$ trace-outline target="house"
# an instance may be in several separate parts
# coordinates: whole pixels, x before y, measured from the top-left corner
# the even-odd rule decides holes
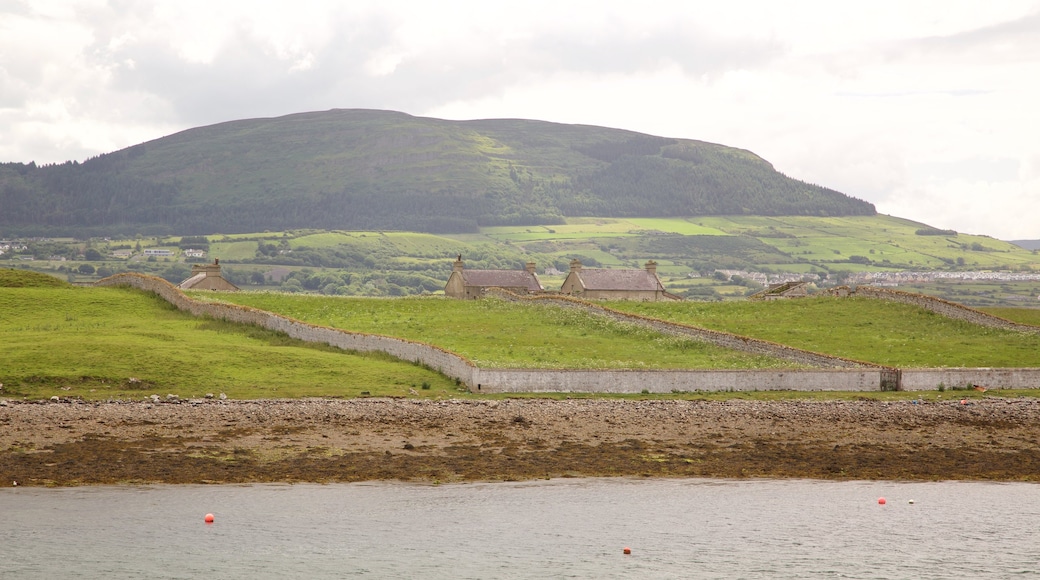
[[[166,249],[152,248],[144,249],[144,255],[148,256],[163,257],[171,257],[175,254],[172,250]]]
[[[777,284],[772,284],[767,288],[748,297],[749,300],[771,300],[804,297],[808,296],[808,287],[806,282],[797,281],[799,282],[788,282]]]
[[[216,258],[212,264],[197,264],[192,266],[191,276],[179,284],[178,288],[184,290],[191,289],[202,290],[236,291],[240,289],[230,282],[223,278],[220,271],[219,260]]]
[[[464,299],[473,299],[481,297],[488,288],[500,288],[518,294],[538,293],[544,290],[535,272],[535,266],[534,262],[528,262],[524,270],[464,270],[461,254],[453,264],[453,269],[446,284],[444,292],[447,296]]]
[[[201,258],[205,256],[205,250],[197,249],[184,249],[183,254],[188,258]]]
[[[666,292],[656,272],[657,263],[651,260],[645,263],[645,269],[602,269],[584,268],[579,260],[575,259],[570,262],[570,270],[561,288],[561,293],[585,299],[637,300],[644,301],[681,300],[679,296]]]

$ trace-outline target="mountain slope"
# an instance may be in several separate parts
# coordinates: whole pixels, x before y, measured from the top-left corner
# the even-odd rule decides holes
[[[241,120],[192,129],[78,163],[39,167],[17,163],[0,164],[0,225],[23,231],[83,229],[189,233],[237,232],[308,227],[335,229],[392,229],[443,232],[473,231],[480,225],[559,224],[564,216],[648,217],[682,215],[874,215],[873,205],[828,189],[788,178],[748,151],[692,140],[664,138],[609,128],[519,120],[449,121],[374,110],[334,110],[266,119]]]

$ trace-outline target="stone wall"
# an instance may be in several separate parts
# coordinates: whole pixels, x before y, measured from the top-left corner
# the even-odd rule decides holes
[[[988,388],[1012,388],[1019,389],[1040,388],[1040,368],[945,368],[941,369],[902,369],[902,390],[937,390],[940,386],[950,389],[971,387],[976,385]]]
[[[959,304],[941,299],[937,297],[885,288],[861,285],[853,289],[846,286],[837,287],[829,290],[825,294],[840,297],[863,297],[897,302],[917,306],[947,317],[965,321],[983,326],[1023,332],[1040,333],[1040,327],[1017,323]]]
[[[638,393],[644,391],[655,393],[710,391],[752,391],[775,390],[810,391],[880,391],[880,371],[875,369],[754,370],[551,370],[485,369],[481,368],[474,373],[471,391],[483,393],[546,392]]]

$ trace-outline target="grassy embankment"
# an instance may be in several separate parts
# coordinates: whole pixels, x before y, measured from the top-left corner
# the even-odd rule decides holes
[[[908,305],[862,298],[841,299],[821,298],[796,300],[708,303],[653,303],[613,302],[611,307],[652,317],[759,338],[813,351],[903,368],[970,367],[1040,367],[1040,334],[1031,334],[988,328],[944,317],[926,310]],[[991,313],[1028,324],[1037,322],[1037,311],[1006,309]]]
[[[536,303],[513,303],[495,299],[462,301],[440,297],[417,297],[382,299],[265,293],[226,293],[189,292],[194,298],[225,301],[279,313],[308,323],[360,332],[387,335],[436,345],[465,357],[481,367],[494,368],[604,369],[701,368],[741,369],[762,368],[799,368],[795,363],[716,347],[700,341],[661,334],[637,325],[620,323],[574,309]]]
[[[56,396],[92,399],[138,399],[155,394],[162,396],[173,393],[185,398],[225,392],[229,397],[242,399],[317,396],[406,396],[412,388],[430,397],[458,394],[454,381],[432,371],[379,354],[351,354],[327,346],[311,345],[257,328],[195,318],[178,311],[154,295],[128,289],[72,287],[47,276],[0,269],[0,336],[4,337],[0,371],[1,397],[38,399]]]
[[[694,341],[680,341],[673,353],[666,349],[658,359],[643,358],[647,348],[680,340],[555,306],[536,303],[509,303],[497,300],[464,301],[436,298],[375,299],[256,293],[219,294],[219,299],[280,313],[315,324],[424,341],[460,353],[482,366],[553,368],[726,368],[719,359],[699,360]],[[799,348],[864,361],[907,368],[959,367],[1040,367],[1040,336],[987,328],[940,316],[917,307],[878,300],[820,298],[803,300],[707,303],[700,302],[648,303],[622,301],[608,303],[612,308],[685,324],[759,338]],[[209,293],[197,293],[200,298],[216,296]]]

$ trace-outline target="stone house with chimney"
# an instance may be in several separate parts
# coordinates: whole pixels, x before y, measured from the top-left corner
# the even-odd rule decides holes
[[[602,269],[584,268],[579,260],[575,259],[570,262],[570,270],[561,287],[561,293],[585,299],[657,301],[670,300],[681,300],[679,296],[667,292],[656,273],[657,263],[652,260],[646,262],[644,269]]]
[[[528,262],[524,270],[466,270],[460,255],[453,264],[453,269],[444,289],[445,295],[456,298],[465,299],[475,299],[481,297],[488,288],[500,288],[521,295],[542,292],[544,289],[537,277],[534,262]]]
[[[192,289],[201,290],[236,291],[240,289],[237,286],[222,277],[219,264],[219,259],[215,259],[212,264],[196,264],[192,266],[191,276],[180,283],[177,287],[182,290]]]

